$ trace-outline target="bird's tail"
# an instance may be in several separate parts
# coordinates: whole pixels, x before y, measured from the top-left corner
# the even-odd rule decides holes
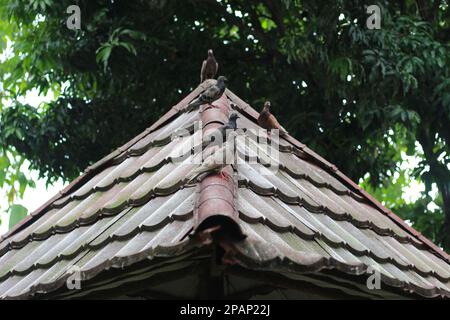
[[[202,103],[198,97],[197,99],[196,99],[189,104],[188,105],[187,107],[186,107],[188,111],[194,110],[195,109],[201,105],[203,104],[203,101]]]
[[[196,182],[197,179],[204,174],[208,174],[207,173],[203,167],[203,165],[200,165],[194,169],[191,173],[189,173],[186,177],[188,183],[195,182]]]

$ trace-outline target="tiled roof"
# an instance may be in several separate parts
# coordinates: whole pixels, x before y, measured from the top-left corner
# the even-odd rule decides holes
[[[84,174],[5,236],[0,244],[0,298],[23,298],[51,292],[62,287],[77,265],[83,280],[93,279],[106,269],[122,268],[147,259],[170,259],[199,249],[217,240],[225,251],[222,262],[253,270],[287,273],[300,277],[333,269],[341,275],[361,275],[369,272],[368,267],[380,271],[383,284],[406,294],[412,293],[425,297],[450,297],[450,260],[446,254],[363,191],[328,162],[291,137],[272,141],[271,147],[280,151],[276,160],[264,144],[267,135],[256,124],[257,112],[228,90],[212,107],[206,105],[194,110],[187,110],[186,105],[212,82],[206,81],[142,134],[86,170]],[[241,161],[224,169],[230,178],[223,179],[214,173],[199,181],[186,178],[197,167],[193,159],[213,150],[196,148],[204,135],[226,122],[232,109],[239,114],[238,127],[247,130],[235,139],[236,155]],[[188,134],[174,139],[173,133],[183,128]],[[269,162],[278,164],[279,170],[270,171]],[[203,128],[195,130],[200,120]]]

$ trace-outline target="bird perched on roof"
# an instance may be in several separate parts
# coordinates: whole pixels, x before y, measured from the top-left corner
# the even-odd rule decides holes
[[[203,104],[210,104],[215,101],[219,99],[225,91],[226,87],[227,78],[223,76],[219,76],[216,84],[211,86],[202,93],[201,93],[199,97],[190,103],[187,107],[189,110],[197,107]]]
[[[187,175],[187,180],[188,182],[198,178],[201,176],[205,176],[211,173],[220,173],[222,178],[226,178],[221,170],[233,162],[234,157],[233,148],[229,146],[226,142],[222,147],[217,150],[215,150],[202,161],[201,165],[195,168],[192,172]]]
[[[218,63],[215,58],[212,49],[208,49],[208,55],[207,59],[203,61],[201,69],[201,73],[200,77],[201,79],[201,83],[205,81],[207,79],[213,79],[217,73],[218,69]]]
[[[284,136],[287,135],[287,131],[281,126],[273,114],[271,114],[270,109],[271,105],[270,101],[266,101],[264,104],[263,110],[261,112],[258,118],[258,124],[269,132],[274,129],[278,129],[279,131],[280,136]]]
[[[237,129],[237,119],[239,118],[238,114],[233,112],[230,116],[228,122],[215,130],[210,134],[207,136],[203,138],[202,146],[203,148],[209,145],[217,145],[219,146],[226,142],[230,133],[231,132]]]
[[[233,133],[237,128],[237,120],[239,117],[237,113],[232,113],[229,118],[228,122],[215,130],[203,139],[202,148],[203,149],[207,146],[219,146],[221,149],[215,150],[208,156],[206,158],[199,167],[194,170],[188,177],[188,182],[196,178],[205,173],[214,172],[220,172],[223,179],[224,177],[222,170],[233,158],[233,148],[234,144],[228,145],[226,143],[232,131]]]

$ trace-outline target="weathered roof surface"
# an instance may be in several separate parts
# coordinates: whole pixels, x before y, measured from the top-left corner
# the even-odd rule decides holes
[[[63,286],[77,265],[83,280],[92,279],[108,268],[122,268],[143,260],[168,259],[197,250],[213,241],[219,241],[225,250],[224,263],[255,270],[277,272],[298,278],[328,270],[334,270],[343,275],[359,275],[371,272],[370,267],[380,271],[383,285],[427,297],[450,297],[450,260],[446,254],[363,191],[328,162],[291,137],[272,141],[272,147],[280,151],[275,159],[266,147],[266,133],[256,125],[257,112],[229,91],[212,106],[203,106],[198,110],[189,110],[184,107],[212,82],[208,80],[174,107],[155,124],[131,141],[88,169],[83,175],[30,216],[0,242],[0,298],[24,298],[53,291]],[[236,138],[236,156],[243,161],[224,169],[230,178],[221,180],[216,173],[200,181],[188,181],[187,176],[197,166],[192,159],[215,151],[192,148],[201,143],[201,136],[206,135],[226,121],[232,108],[241,115],[237,125],[248,130]],[[216,236],[215,224],[231,233],[232,239]],[[185,129],[189,133],[176,138],[171,135],[178,129]],[[268,163],[279,165],[279,170],[269,171]],[[201,130],[196,130],[196,123],[201,120]]]

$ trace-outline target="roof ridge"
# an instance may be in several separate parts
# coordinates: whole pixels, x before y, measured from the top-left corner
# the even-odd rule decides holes
[[[233,170],[231,165],[227,165],[221,170],[228,177],[224,178],[220,177],[218,173],[210,173],[200,182],[197,201],[194,211],[195,226],[194,231],[197,235],[199,232],[206,233],[201,236],[206,238],[208,242],[211,237],[213,232],[217,235],[234,238],[239,240],[245,238],[239,223],[239,215],[236,204],[236,194],[237,182],[233,178]],[[213,131],[227,122],[232,109],[225,94],[211,104],[205,104],[200,107],[203,140],[213,132]],[[203,158],[220,147],[216,145],[208,145],[203,151]]]
[[[328,161],[309,148],[305,145],[288,134],[284,139],[299,149],[315,161],[318,165],[323,167],[330,174],[352,189],[368,201],[373,206],[384,214],[400,227],[422,242],[431,249],[430,251],[446,261],[446,262],[450,263],[450,255],[448,254],[431,241],[409,225],[393,212],[384,206],[377,200],[338,169],[337,166]],[[244,113],[255,121],[258,119],[259,113],[247,103],[241,99],[235,94],[227,88],[225,93],[236,105],[239,111]]]

